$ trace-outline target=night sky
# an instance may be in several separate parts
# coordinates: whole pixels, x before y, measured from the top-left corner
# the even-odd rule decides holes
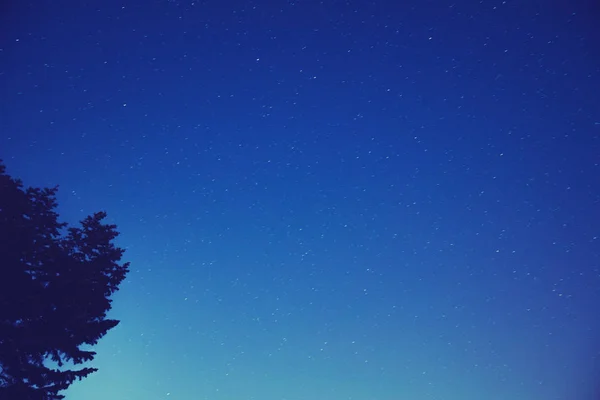
[[[112,316],[123,321],[96,346],[98,372],[66,391],[68,400],[594,400],[600,371],[600,62],[598,11],[591,2],[495,1],[249,1],[207,0],[55,1],[5,1],[0,10],[0,154],[10,174],[33,186],[58,186],[61,219],[73,223],[96,211],[107,210],[132,269],[115,298]]]

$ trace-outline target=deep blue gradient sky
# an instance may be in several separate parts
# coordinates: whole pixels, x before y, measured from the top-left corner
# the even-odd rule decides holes
[[[112,316],[123,321],[97,345],[99,372],[68,390],[66,400],[594,400],[594,382],[600,375],[600,88],[599,10],[584,2],[450,1],[242,1],[210,0],[53,1],[4,3],[0,19],[0,153],[10,173],[37,187],[58,185],[62,219],[72,223],[95,211],[106,210],[123,235],[118,240],[133,268],[115,299]]]

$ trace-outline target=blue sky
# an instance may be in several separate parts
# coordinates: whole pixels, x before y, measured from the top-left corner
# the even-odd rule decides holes
[[[312,2],[190,1],[97,1],[4,5],[0,43],[0,153],[10,173],[35,186],[59,186],[60,215],[71,224],[100,209],[119,227],[131,272],[115,299],[112,316],[123,321],[97,345],[97,373],[67,390],[67,399],[348,400],[593,399],[599,366],[600,227],[600,135],[597,94],[600,89],[600,60],[592,8],[585,4],[551,5],[505,1]]]

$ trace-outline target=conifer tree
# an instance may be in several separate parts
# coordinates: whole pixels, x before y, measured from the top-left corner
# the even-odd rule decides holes
[[[78,227],[71,227],[59,221],[56,198],[57,188],[24,188],[22,182],[8,175],[4,165],[0,160],[0,400],[50,400],[65,398],[60,393],[74,381],[86,377],[97,369],[90,367],[73,367],[93,360],[96,353],[90,350],[108,331],[116,326],[119,321],[107,318],[107,313],[111,308],[111,297],[127,274],[129,264],[120,262],[124,251],[113,243],[118,234],[115,225],[103,223],[107,213],[98,212],[84,219]]]

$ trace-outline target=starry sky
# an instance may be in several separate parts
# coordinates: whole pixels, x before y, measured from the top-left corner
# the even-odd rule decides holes
[[[591,2],[431,0],[381,1],[99,0],[3,2],[0,15],[0,154],[10,174],[33,186],[58,186],[61,218],[71,223],[104,209],[122,233],[118,240],[131,264],[131,272],[116,296],[111,316],[123,321],[96,346],[98,372],[67,390],[67,400],[595,400],[600,369],[600,178],[600,62],[598,8]]]

